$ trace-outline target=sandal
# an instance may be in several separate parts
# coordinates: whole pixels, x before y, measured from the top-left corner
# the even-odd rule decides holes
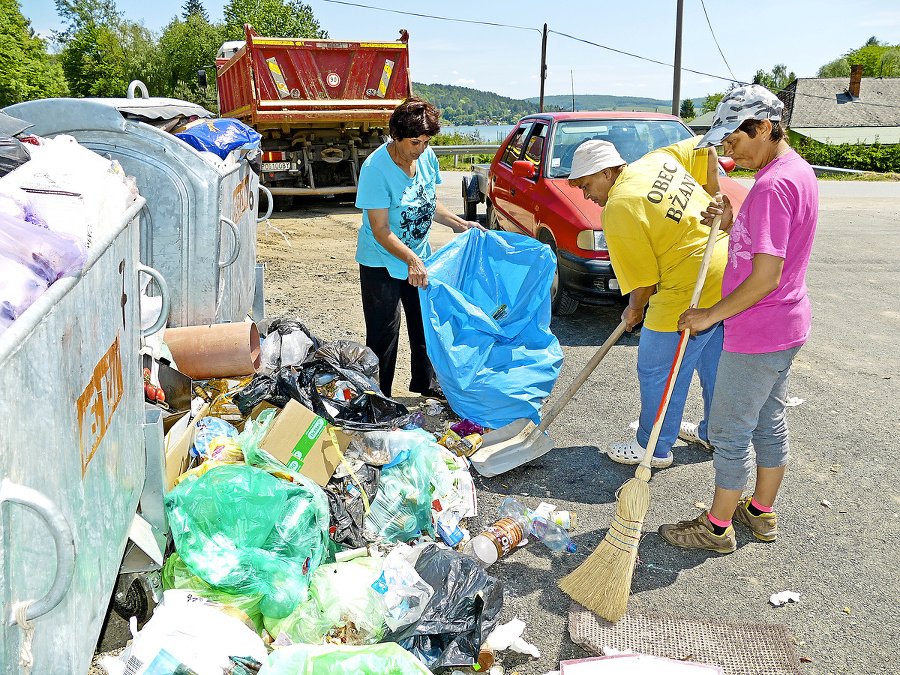
[[[638,442],[635,440],[629,443],[616,443],[610,444],[607,454],[614,461],[618,463],[632,465],[640,464],[645,453],[645,449],[640,446]],[[665,457],[660,457],[652,456],[650,464],[651,468],[668,468],[673,462],[673,453],[671,449]]]

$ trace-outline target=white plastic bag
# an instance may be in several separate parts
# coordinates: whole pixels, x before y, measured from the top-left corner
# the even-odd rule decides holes
[[[391,630],[396,631],[417,622],[434,592],[432,587],[422,579],[408,559],[412,552],[411,548],[404,544],[399,544],[385,557],[381,575],[372,585],[373,592],[382,606],[385,622]]]

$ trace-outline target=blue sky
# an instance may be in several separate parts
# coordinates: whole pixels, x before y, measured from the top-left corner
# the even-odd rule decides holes
[[[522,27],[510,28],[454,22],[381,11],[321,0],[307,0],[322,27],[336,40],[395,40],[401,27],[409,30],[412,79],[426,83],[457,84],[517,98],[539,96],[539,72],[542,24],[547,23],[549,30],[668,64],[673,63],[676,0],[574,0],[467,3],[442,3],[401,0],[351,0],[357,4],[413,13]],[[787,0],[780,2],[739,3],[732,0],[703,0],[723,57],[719,52],[700,0],[684,0],[683,68],[707,74],[682,73],[681,98],[698,97],[727,89],[727,78],[750,81],[757,70],[783,63],[800,77],[814,77],[819,66],[859,46],[873,35],[883,42],[900,45],[900,3],[896,0]],[[620,54],[550,32],[547,49],[548,77],[545,86],[546,94],[570,94],[574,85],[575,94],[608,94],[672,98],[673,69]],[[180,12],[185,0],[116,0],[117,8],[131,20],[141,22],[152,31],[159,31]],[[44,37],[61,27],[53,0],[19,0],[22,12]],[[212,20],[221,20],[224,0],[203,0]]]

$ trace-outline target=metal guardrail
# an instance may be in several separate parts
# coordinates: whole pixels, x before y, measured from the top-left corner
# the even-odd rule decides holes
[[[460,155],[483,154],[495,154],[501,146],[498,144],[487,145],[474,144],[470,145],[432,145],[431,147],[436,155]]]
[[[861,174],[866,172],[860,170],[832,167],[813,165],[812,167],[816,175],[817,176],[833,174]]]

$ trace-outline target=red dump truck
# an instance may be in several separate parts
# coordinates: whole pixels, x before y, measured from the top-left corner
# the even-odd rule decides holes
[[[221,116],[239,119],[262,134],[262,183],[284,202],[294,195],[355,193],[360,165],[365,158],[385,140],[390,116],[394,108],[411,93],[408,52],[408,33],[401,30],[401,38],[394,42],[352,42],[316,39],[259,37],[250,25],[245,25],[246,42],[224,43],[216,60],[219,111]]]

